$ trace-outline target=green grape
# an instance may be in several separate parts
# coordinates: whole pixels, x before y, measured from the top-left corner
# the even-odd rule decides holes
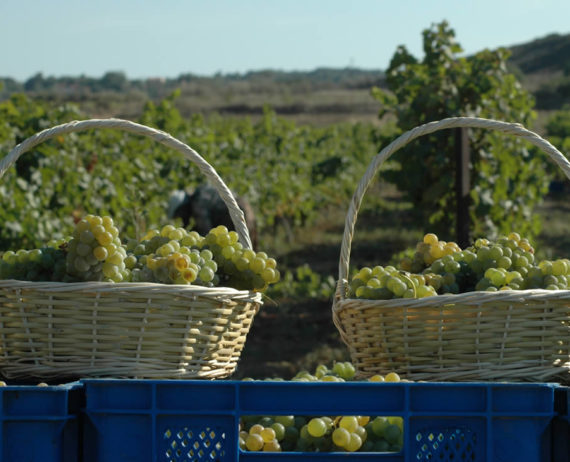
[[[366,429],[362,426],[358,426],[356,429],[355,433],[358,435],[363,443],[366,442],[368,435]]]
[[[74,269],[79,273],[85,273],[89,270],[90,266],[85,259],[80,256],[76,257],[76,258],[74,262]]]
[[[527,267],[529,264],[528,260],[525,256],[521,255],[513,262],[514,267],[516,268],[520,268]]]
[[[256,257],[250,261],[250,269],[255,272],[257,273],[261,273],[265,268],[265,262],[264,258]]]
[[[16,258],[16,253],[10,250],[7,250],[2,256],[2,260],[8,263],[12,263]]]
[[[79,242],[76,248],[76,251],[79,256],[84,257],[90,253],[92,252],[92,250],[91,246],[82,242]]]
[[[268,443],[276,439],[276,435],[275,431],[271,428],[269,427],[265,427],[259,433],[263,439],[264,443]]]
[[[236,260],[238,261],[234,261],[235,265],[239,272],[240,271],[245,271],[249,266],[249,262],[245,257],[241,257]]]
[[[390,445],[386,440],[382,439],[374,443],[373,450],[375,452],[388,452],[390,449]]]
[[[345,373],[345,363],[343,362],[337,362],[333,365],[332,372],[335,373],[337,375],[342,377]]]
[[[300,452],[307,452],[310,450],[311,446],[311,442],[308,440],[303,438],[299,438],[296,445],[295,449]]]
[[[205,282],[209,282],[213,280],[214,276],[214,273],[211,268],[207,267],[202,267],[202,268],[199,273],[198,276],[201,280]]]
[[[260,425],[263,427],[268,427],[274,423],[274,419],[269,416],[262,416],[258,421],[259,425]]]
[[[275,438],[280,442],[285,438],[286,428],[283,424],[278,422],[274,422],[270,427],[272,428],[275,433]]]
[[[262,437],[258,434],[249,434],[245,442],[246,444],[246,448],[251,451],[259,451],[263,448],[264,442]]]
[[[383,437],[385,429],[387,428],[389,424],[387,418],[385,417],[376,417],[372,422],[372,429],[375,435],[379,437]]]
[[[432,263],[430,268],[431,272],[436,273],[443,273],[445,269],[445,263],[441,260],[437,260]]]
[[[205,249],[200,252],[201,259],[202,258],[205,260],[210,260],[213,258],[213,254],[210,250],[206,249]]]
[[[285,426],[285,434],[284,439],[285,441],[294,442],[298,440],[299,438],[300,433],[298,428],[297,427],[293,425],[288,425],[290,426]]]
[[[489,255],[490,259],[492,259],[497,260],[503,256],[503,251],[501,247],[497,245],[493,245],[489,250]]]
[[[387,442],[393,444],[397,443],[400,438],[402,434],[402,432],[399,426],[397,425],[392,424],[388,424],[388,425],[384,430],[383,435]]]
[[[332,436],[332,440],[335,445],[341,448],[345,448],[349,443],[351,439],[351,435],[349,431],[342,427],[338,427],[333,431]]]
[[[553,273],[553,267],[552,262],[548,261],[541,261],[538,266],[539,266],[543,275],[549,275]]]
[[[356,371],[353,365],[349,362],[345,362],[344,367],[344,375],[341,376],[343,379],[348,380],[352,379],[355,375]]]
[[[507,284],[516,279],[520,279],[522,282],[522,275],[517,271],[511,271],[507,273],[506,273],[505,277],[506,281]]]
[[[157,249],[157,254],[163,257],[165,257],[175,252],[175,250],[173,246],[169,243],[165,244],[164,244]]]
[[[310,435],[314,437],[321,437],[326,433],[327,427],[323,419],[319,418],[312,418],[307,425],[307,430]]]
[[[301,427],[299,435],[301,440],[302,439],[305,440],[309,442],[313,442],[314,441],[314,437],[310,434],[308,427],[308,424],[306,424]]]
[[[360,437],[357,433],[350,433],[350,439],[349,443],[345,446],[345,449],[349,452],[354,452],[358,451],[361,447],[363,443],[362,444],[362,440]]]
[[[358,426],[358,422],[356,417],[352,416],[343,416],[339,422],[339,426],[347,430],[351,433],[355,431]]]
[[[510,268],[512,264],[512,260],[508,257],[503,255],[498,259],[497,260],[497,266],[501,268],[508,269]]]
[[[40,249],[32,249],[27,254],[29,263],[30,262],[34,262],[36,263],[40,261],[42,256],[42,250]]]
[[[407,288],[406,284],[398,280],[396,280],[392,286],[392,292],[398,297],[402,297]]]
[[[363,267],[358,273],[356,277],[360,278],[361,279],[366,282],[372,275],[372,269],[368,267]]]
[[[222,256],[226,259],[231,259],[236,252],[235,248],[231,246],[227,246],[222,249]]]
[[[79,238],[82,243],[89,245],[91,245],[95,239],[95,235],[93,233],[90,229],[85,229],[79,233]]]
[[[171,232],[173,232],[176,228],[172,225],[168,224],[168,225],[163,226],[160,231],[160,236],[164,237],[168,237]]]
[[[211,269],[214,274],[215,274],[218,269],[218,267],[217,263],[213,260],[208,260],[204,262],[203,267],[205,267]]]
[[[559,275],[563,275],[568,273],[568,266],[564,260],[558,260],[552,262],[552,274],[557,276]]]
[[[119,269],[117,265],[113,263],[109,262],[105,262],[102,266],[102,272],[105,277],[110,278],[111,278],[119,272]],[[76,262],[77,262],[81,260],[77,259]]]
[[[105,247],[101,246],[96,246],[93,250],[93,254],[98,261],[105,261],[108,257],[109,253]]]
[[[106,262],[110,263],[116,266],[120,266],[124,259],[124,257],[120,252],[116,252],[113,254],[108,256],[106,260]]]
[[[281,447],[279,443],[276,439],[273,440],[265,443],[263,449],[264,452],[279,452],[281,451]]]
[[[544,277],[543,282],[544,287],[552,286],[553,285],[557,285],[559,282],[556,276],[555,276],[551,274]]]

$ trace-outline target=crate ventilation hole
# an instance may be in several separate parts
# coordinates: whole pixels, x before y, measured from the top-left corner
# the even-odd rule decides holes
[[[454,428],[436,432],[431,431],[423,432],[417,432],[415,436],[416,446],[416,460],[421,461],[448,462],[467,462],[476,460],[475,448],[476,444],[476,434],[467,429]]]
[[[196,461],[201,461],[216,462],[221,461],[225,454],[224,445],[226,437],[225,433],[221,432],[209,427],[195,431],[186,427],[174,433],[169,429],[165,431],[164,436],[165,443],[168,448],[165,455],[167,461],[183,461],[187,462]]]

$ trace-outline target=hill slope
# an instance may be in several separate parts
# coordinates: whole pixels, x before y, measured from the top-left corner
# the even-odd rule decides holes
[[[557,34],[552,34],[545,37],[541,38],[522,44],[508,47],[512,53],[510,60],[511,63],[516,66],[526,75],[537,73],[549,73],[566,72],[570,71],[570,34],[563,35]]]
[[[565,105],[570,103],[570,34],[561,35],[557,34],[552,34],[524,44],[509,47],[512,53],[509,63],[511,67],[525,87],[535,95],[537,109],[548,110],[560,109]]]

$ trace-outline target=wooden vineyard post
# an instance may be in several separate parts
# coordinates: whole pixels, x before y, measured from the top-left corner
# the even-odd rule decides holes
[[[470,150],[468,133],[467,128],[464,127],[455,129],[455,146],[456,168],[455,187],[456,185],[456,242],[462,248],[467,247],[470,243],[469,233],[470,225],[469,209],[470,199]]]

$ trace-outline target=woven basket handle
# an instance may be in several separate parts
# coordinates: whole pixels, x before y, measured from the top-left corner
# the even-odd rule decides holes
[[[570,162],[555,147],[535,133],[526,129],[522,125],[487,119],[471,117],[456,117],[428,123],[417,127],[401,135],[375,156],[361,179],[351,201],[345,222],[339,265],[339,277],[335,296],[336,300],[344,299],[347,294],[348,275],[351,244],[358,211],[365,193],[381,165],[395,152],[420,136],[430,134],[443,129],[467,127],[489,129],[495,130],[522,138],[541,149],[562,169],[566,176],[570,179]]]
[[[46,140],[63,134],[98,128],[111,129],[117,129],[151,138],[155,141],[176,150],[193,162],[213,185],[228,208],[232,221],[239,236],[240,242],[250,250],[252,246],[243,212],[239,207],[232,193],[211,165],[192,148],[165,132],[126,120],[118,119],[89,119],[80,121],[74,121],[43,130],[28,138],[14,148],[0,162],[0,179],[6,170],[24,153]]]

